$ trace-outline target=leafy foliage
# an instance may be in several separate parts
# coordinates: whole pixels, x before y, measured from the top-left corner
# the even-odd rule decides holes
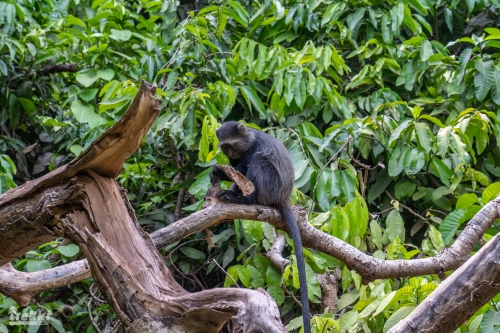
[[[125,112],[142,79],[157,82],[162,112],[137,154],[130,158],[118,179],[126,188],[142,226],[151,231],[172,223],[178,217],[199,209],[209,184],[210,165],[228,162],[218,149],[215,131],[222,120],[239,119],[284,141],[294,161],[296,191],[291,200],[308,208],[310,224],[381,259],[404,259],[432,255],[452,243],[460,229],[480,208],[500,193],[500,154],[499,143],[500,79],[498,15],[500,4],[497,0],[457,1],[356,1],[334,2],[325,0],[241,2],[233,0],[196,4],[196,9],[166,1],[51,1],[0,1],[0,126],[0,193],[65,163],[76,156]],[[281,312],[290,329],[299,328],[301,322],[295,302],[288,294],[298,290],[298,276],[290,245],[285,253],[293,260],[283,273],[272,266],[264,255],[276,237],[270,225],[251,221],[236,221],[232,224],[213,228],[215,249],[208,251],[202,234],[163,250],[169,263],[190,289],[239,284],[248,288],[265,288],[281,307]],[[330,256],[305,248],[311,302],[319,302],[323,293],[313,272],[337,271],[342,288],[337,311],[348,308],[340,318],[328,313],[313,317],[317,330],[384,332],[407,314],[440,282],[436,275],[400,281],[378,280],[364,287],[358,275]],[[63,320],[63,330],[93,330],[84,302],[90,298],[90,281],[70,287],[72,295],[61,296],[57,307],[43,300],[52,293],[42,295],[40,302],[62,312],[63,304],[74,304],[72,315]],[[46,258],[55,253],[64,262],[75,255],[77,249],[53,243],[33,251],[15,263],[16,267],[31,272],[59,263]],[[497,311],[489,304],[461,328],[462,332],[486,329]],[[115,317],[105,305],[92,308],[100,324]],[[12,301],[2,297],[0,307],[7,310]],[[491,228],[486,239],[498,232]],[[183,211],[175,210],[179,200]]]

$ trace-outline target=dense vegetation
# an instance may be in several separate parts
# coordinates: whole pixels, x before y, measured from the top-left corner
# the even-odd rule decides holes
[[[126,189],[141,224],[150,232],[200,208],[209,183],[210,165],[226,161],[218,149],[215,130],[223,120],[241,120],[284,141],[294,161],[296,180],[292,202],[308,208],[310,224],[382,259],[431,257],[453,241],[463,225],[484,205],[500,193],[500,183],[495,182],[500,175],[500,33],[498,0],[471,0],[331,1],[313,0],[219,1],[180,5],[169,1],[1,0],[0,13],[0,193],[54,169],[75,157],[123,114],[137,90],[141,79],[156,83],[162,103],[160,117],[118,179]],[[283,273],[271,266],[264,254],[275,239],[273,228],[262,222],[236,221],[213,228],[215,248],[209,248],[202,233],[162,251],[184,287],[193,290],[238,284],[247,288],[265,287],[281,308],[282,317],[290,329],[301,325],[300,311],[290,294],[298,292],[296,266],[289,266]],[[315,273],[336,272],[341,279],[337,312],[333,314],[320,308],[313,321],[320,331],[385,332],[434,290],[444,276],[426,276],[408,279],[380,280],[363,286],[358,275],[330,256],[306,249],[310,302],[318,303],[322,294]],[[91,280],[39,295],[25,311],[41,307],[55,313],[50,322],[52,331],[95,332],[89,313],[101,328],[112,326],[114,315],[107,304],[99,301]],[[15,268],[31,272],[79,258],[78,248],[61,240],[36,248],[15,263]],[[492,332],[498,330],[496,298],[459,329],[466,332]],[[0,295],[0,332],[35,332],[39,327],[26,326],[7,327],[12,300]],[[486,240],[499,231],[492,227],[485,236]]]

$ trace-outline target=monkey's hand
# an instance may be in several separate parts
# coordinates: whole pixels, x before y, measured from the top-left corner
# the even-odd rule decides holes
[[[216,195],[221,201],[226,202],[233,203],[246,204],[246,200],[244,196],[233,191],[229,190],[221,190],[223,191],[219,191]]]
[[[214,166],[213,164],[212,170],[209,175],[211,184],[213,185],[223,180],[230,180],[228,176],[219,168],[219,165],[215,164]]]

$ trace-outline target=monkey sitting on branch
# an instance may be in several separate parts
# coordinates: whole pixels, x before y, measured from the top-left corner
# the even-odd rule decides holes
[[[300,291],[302,298],[302,311],[305,333],[310,333],[310,314],[304,258],[300,233],[296,220],[289,202],[294,183],[294,169],[289,153],[283,144],[273,137],[263,132],[245,126],[234,121],[230,121],[223,124],[216,132],[220,149],[229,159],[232,167],[247,178],[254,186],[254,192],[243,191],[236,183],[232,184],[230,190],[219,191],[216,195],[221,201],[242,204],[259,204],[273,207],[280,211],[284,220],[290,231],[294,243],[300,284]],[[210,174],[210,180],[213,185],[222,180],[231,180],[226,173],[223,166],[215,164]]]

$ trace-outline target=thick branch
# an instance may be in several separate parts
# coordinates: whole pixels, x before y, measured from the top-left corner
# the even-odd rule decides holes
[[[57,64],[59,65],[54,65],[45,67],[40,70],[41,74],[45,76],[46,75],[53,73],[60,72],[77,72],[78,70],[74,64]]]
[[[68,184],[56,186],[36,193],[21,200],[17,200],[0,210],[0,266],[10,262],[26,253],[39,245],[50,241],[57,237],[52,227],[57,224],[60,217],[64,215],[73,209],[72,203],[82,196],[82,188],[73,182],[69,182]]]
[[[50,269],[32,273],[21,272],[14,269],[10,263],[0,267],[0,293],[1,293],[13,299],[19,304],[23,306],[27,306],[31,298],[43,291],[60,287],[91,277],[90,270],[87,260],[80,260],[65,265]]]
[[[453,332],[485,304],[500,292],[500,233],[490,241],[468,261],[438,286],[436,290],[429,296],[407,317],[391,329],[388,333],[437,332],[444,333]]]
[[[276,238],[272,245],[267,252],[266,255],[272,265],[282,271],[283,271],[290,262],[289,260],[285,259],[282,255],[286,242],[286,238],[284,234],[280,233],[276,233]]]
[[[498,199],[488,204],[471,220],[453,245],[436,256],[431,258],[408,260],[382,260],[369,256],[350,245],[334,237],[320,231],[306,222],[304,210],[299,207],[294,207],[304,246],[321,251],[345,262],[349,268],[355,270],[362,275],[364,281],[368,282],[380,278],[406,277],[440,273],[457,268],[467,259],[476,243],[497,217],[497,211]],[[282,230],[288,231],[277,210],[265,206],[228,204],[219,202],[180,220],[162,229],[158,230],[150,235],[156,247],[161,248],[183,239],[189,235],[231,219],[246,219],[267,222]],[[0,274],[0,284],[2,284],[2,278]],[[82,276],[89,273],[81,272]],[[54,288],[62,286],[55,284]]]

